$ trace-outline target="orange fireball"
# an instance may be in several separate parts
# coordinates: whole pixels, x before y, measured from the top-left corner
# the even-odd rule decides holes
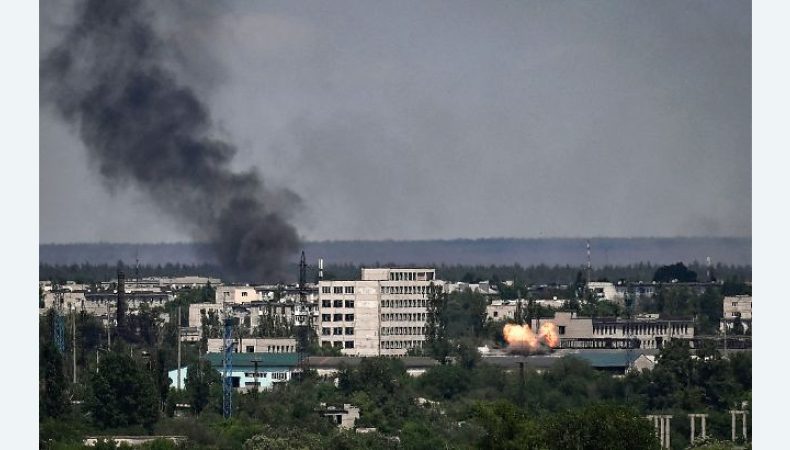
[[[514,347],[518,349],[531,350],[537,349],[539,345],[538,338],[533,332],[530,327],[526,325],[506,324],[503,330],[503,334],[510,347]]]
[[[558,347],[560,342],[558,330],[557,326],[551,322],[545,322],[540,326],[539,333],[539,338],[545,342],[550,348],[554,348]]]
[[[555,348],[559,346],[560,342],[557,325],[552,322],[544,322],[540,327],[536,335],[529,325],[507,324],[504,326],[503,333],[504,337],[508,344],[509,348],[514,350],[531,351],[537,351],[542,343],[551,348]]]

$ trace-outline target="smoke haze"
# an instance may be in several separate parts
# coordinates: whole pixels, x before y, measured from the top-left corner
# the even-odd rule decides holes
[[[156,33],[152,25],[154,14],[142,1],[117,1],[89,0],[78,4],[73,24],[65,34],[65,38],[45,56],[41,74],[42,98],[50,103],[61,117],[75,129],[89,154],[88,161],[97,168],[107,188],[114,190],[130,186],[140,191],[182,230],[198,241],[210,242],[219,263],[230,273],[246,276],[254,274],[260,277],[277,276],[285,259],[299,246],[298,234],[289,221],[300,198],[292,191],[267,188],[255,170],[234,170],[232,163],[237,150],[215,130],[208,107],[188,85],[184,84],[170,67],[172,59],[165,61],[168,43]],[[114,215],[125,209],[125,205],[118,204],[99,215]]]
[[[304,210],[290,218],[305,240],[420,240],[503,237],[525,238],[650,237],[751,237],[751,3],[740,0],[475,1],[451,0],[380,2],[346,1],[194,0],[157,2],[149,20],[168,43],[160,60],[207,105],[216,126],[239,145],[233,168],[257,167],[268,185],[286,186],[304,199]],[[55,114],[43,109],[40,121],[40,240],[45,243],[92,242],[193,242],[194,235],[150,206],[148,194],[133,184],[110,194],[98,181],[83,145]],[[65,11],[66,0],[41,0],[41,53],[61,43],[73,21]]]

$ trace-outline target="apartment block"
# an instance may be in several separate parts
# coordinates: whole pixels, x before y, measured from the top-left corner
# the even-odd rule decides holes
[[[362,268],[359,281],[319,281],[319,310],[318,333],[321,345],[339,347],[344,355],[363,356],[404,356],[409,349],[423,347],[427,313],[428,294],[432,284],[443,285],[435,279],[435,269],[404,269],[384,268],[368,269]]]

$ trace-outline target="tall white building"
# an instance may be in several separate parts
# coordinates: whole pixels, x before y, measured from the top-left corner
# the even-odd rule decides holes
[[[388,268],[370,269],[362,268],[360,281],[319,281],[319,309],[318,334],[322,346],[332,346],[342,349],[342,354],[358,356],[404,356],[410,348],[419,348],[423,347],[427,313],[427,301],[431,283],[440,286],[444,284],[436,280],[434,269],[392,269]]]

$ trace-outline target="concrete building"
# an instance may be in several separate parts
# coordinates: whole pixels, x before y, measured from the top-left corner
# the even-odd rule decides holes
[[[490,321],[511,320],[515,320],[515,316],[518,300],[493,300],[486,306],[486,319]],[[534,300],[535,304],[544,308],[557,309],[563,308],[568,300],[556,298],[550,299],[538,299]],[[527,299],[522,299],[522,309],[526,312],[529,302]]]
[[[247,285],[244,286],[221,286],[216,288],[215,293],[215,303],[219,304],[228,303],[233,303],[237,304],[250,303],[256,301],[261,301],[255,288]]]
[[[360,408],[345,403],[342,407],[334,406],[328,406],[324,403],[321,403],[321,415],[330,418],[333,424],[340,428],[350,429],[354,427],[356,421],[360,416]]]
[[[290,301],[254,301],[247,303],[229,303],[225,305],[221,303],[198,303],[189,305],[189,326],[201,328],[203,318],[208,318],[212,315],[221,321],[225,306],[230,306],[233,316],[238,319],[241,326],[239,330],[247,335],[255,334],[257,328],[266,324],[292,327],[298,325],[307,324],[311,317],[314,328],[318,322],[318,308],[310,310],[310,304],[304,307],[297,303]]]
[[[43,296],[44,304],[44,310],[51,308],[58,302],[62,300],[61,305],[65,311],[76,307],[78,311],[82,310],[85,300],[85,291],[74,291],[66,289],[61,289],[59,288],[54,290],[45,291]]]
[[[733,328],[738,318],[746,331],[751,328],[752,315],[752,295],[737,295],[735,296],[727,296],[723,298],[723,316],[721,322],[721,329],[727,328],[728,330]]]
[[[339,348],[344,355],[365,356],[404,356],[410,348],[422,348],[424,339],[428,294],[432,284],[443,286],[442,282],[436,280],[434,269],[396,269],[386,268],[368,269],[362,268],[360,281],[319,281],[319,310],[318,335],[322,346],[333,346]]]
[[[645,320],[635,319],[631,320],[616,318],[572,318],[571,323],[575,320],[584,322],[585,333],[588,326],[592,328],[591,338],[563,335],[569,329],[562,326],[562,317],[567,317],[568,313],[556,313],[562,316],[557,321],[562,346],[568,348],[624,348],[635,345],[643,349],[659,349],[663,347],[663,343],[673,339],[694,339],[694,319],[653,319]],[[574,325],[578,330],[582,327]]]
[[[451,283],[445,283],[444,288],[445,292],[449,293],[469,291],[489,297],[499,297],[499,291],[487,281],[481,281],[478,283],[467,283],[463,282]]]
[[[297,344],[295,338],[236,338],[235,352],[242,353],[295,353]],[[207,340],[207,353],[219,353],[223,352],[223,339],[217,338],[212,338]]]
[[[44,309],[40,310],[43,314],[61,298],[64,310],[70,310],[74,308],[78,311],[101,317],[106,317],[108,305],[111,314],[115,314],[117,303],[117,291],[100,291],[92,292],[81,290],[56,289],[44,293]],[[136,314],[140,307],[144,304],[151,308],[156,307],[162,307],[168,302],[174,300],[174,295],[170,292],[132,291],[127,289],[125,296],[126,305],[130,314]]]
[[[511,320],[515,320],[515,316],[518,300],[493,300],[486,308],[486,316],[489,321]],[[522,307],[526,305],[526,301],[522,300]]]
[[[592,292],[595,297],[599,300],[604,300],[619,303],[623,302],[624,298],[621,294],[619,296],[614,284],[615,283],[607,282],[588,282],[586,286],[588,290]]]

